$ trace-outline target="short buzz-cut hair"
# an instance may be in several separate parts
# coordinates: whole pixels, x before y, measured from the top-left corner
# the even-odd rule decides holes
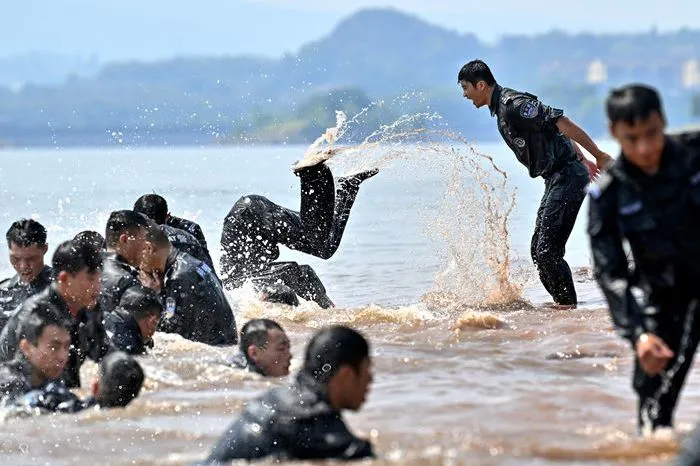
[[[634,125],[637,122],[645,120],[653,113],[658,113],[664,122],[666,122],[661,98],[659,92],[651,86],[640,84],[630,84],[611,90],[606,102],[606,112],[609,123],[613,125],[619,122],[624,122],[630,125]]]
[[[470,83],[475,87],[479,81],[485,81],[488,86],[493,86],[497,83],[488,65],[483,61],[479,59],[475,59],[465,64],[460,70],[458,76],[458,82],[465,81]]]
[[[28,247],[34,244],[45,247],[47,238],[47,232],[45,227],[38,222],[32,219],[21,219],[12,223],[6,234],[6,239],[9,247],[12,243],[20,247]]]

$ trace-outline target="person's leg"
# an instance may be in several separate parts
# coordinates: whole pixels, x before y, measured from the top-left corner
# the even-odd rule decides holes
[[[578,165],[573,165],[554,175],[552,179],[548,180],[548,185],[543,202],[538,234],[533,256],[539,272],[542,283],[553,298],[555,303],[563,305],[577,305],[577,299],[571,271],[567,263],[564,259],[566,243],[572,231],[579,211],[585,196],[585,187],[588,182],[588,174],[582,166],[580,171]]]

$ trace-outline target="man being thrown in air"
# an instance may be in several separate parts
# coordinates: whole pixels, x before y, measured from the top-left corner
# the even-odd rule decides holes
[[[263,293],[263,298],[292,305],[298,305],[297,296],[314,301],[325,309],[334,306],[321,282],[311,267],[293,262],[274,262],[279,258],[279,244],[324,259],[331,258],[338,248],[352,208],[362,182],[378,173],[377,169],[367,170],[338,180],[336,186],[330,169],[324,162],[333,152],[329,151],[308,165],[305,160],[295,166],[294,172],[301,180],[301,207],[299,212],[278,205],[263,196],[253,195],[244,196],[236,202],[224,220],[221,242],[223,252],[221,263],[225,284],[231,288],[239,287],[249,278]]]

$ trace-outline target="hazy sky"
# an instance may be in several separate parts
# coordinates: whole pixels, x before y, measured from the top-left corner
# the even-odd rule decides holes
[[[504,34],[545,32],[555,28],[579,32],[647,31],[655,26],[661,31],[677,29],[683,27],[700,28],[700,2],[696,0],[637,0],[495,0],[489,1],[441,0],[120,0],[9,0],[4,2],[0,28],[0,57],[40,50],[87,56],[94,53],[103,61],[111,60],[164,58],[182,54],[254,54],[275,57],[287,52],[294,52],[304,43],[325,36],[345,17],[363,8],[390,6],[416,15],[430,22],[461,32],[471,32],[485,40],[492,41]]]

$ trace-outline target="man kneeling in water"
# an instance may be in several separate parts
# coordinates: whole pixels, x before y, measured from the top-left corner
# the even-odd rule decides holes
[[[240,350],[228,360],[230,365],[269,377],[283,377],[289,375],[289,368],[292,357],[290,350],[290,342],[282,327],[276,322],[269,319],[253,319],[246,323],[241,330],[239,341]]]
[[[271,457],[278,460],[309,459],[330,459],[349,460],[374,456],[371,442],[358,438],[349,431],[341,416],[341,410],[358,411],[363,404],[372,378],[369,345],[364,337],[352,329],[340,325],[320,330],[308,344],[303,368],[290,386],[273,388],[248,405],[215,446],[205,463],[209,465],[226,464],[233,459],[245,459],[249,460]]]
[[[231,288],[240,287],[246,279],[251,279],[258,288],[268,285],[261,295],[264,300],[294,305],[298,304],[297,295],[305,299],[314,301],[325,309],[334,306],[320,280],[311,267],[293,262],[278,262],[280,245],[325,259],[330,258],[338,248],[361,182],[377,174],[377,169],[367,170],[345,178],[340,178],[336,187],[330,169],[322,161],[310,166],[297,165],[295,171],[301,182],[301,207],[299,212],[285,208],[260,195],[246,195],[236,202],[224,220],[221,242],[223,252],[221,263],[225,284]]]

